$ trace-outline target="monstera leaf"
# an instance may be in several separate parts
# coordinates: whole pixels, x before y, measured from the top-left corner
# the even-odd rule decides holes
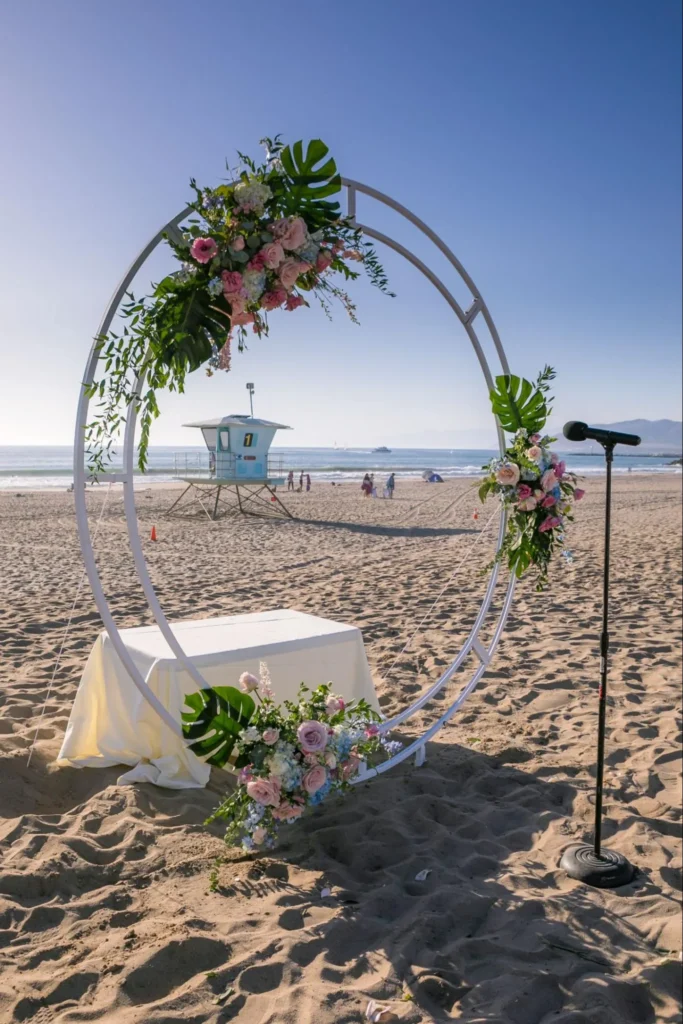
[[[230,307],[223,296],[211,297],[206,290],[179,285],[174,277],[167,277],[156,288],[154,297],[163,299],[155,317],[155,334],[154,347],[165,364],[171,368],[176,367],[192,371],[200,367],[212,354],[212,341],[219,349],[223,346],[230,328]]]
[[[338,202],[328,202],[326,198],[341,191],[342,184],[341,177],[337,171],[336,164],[332,158],[325,160],[329,152],[328,148],[320,139],[309,142],[304,157],[302,141],[297,141],[291,148],[287,146],[280,152],[281,163],[290,183],[284,198],[289,214],[302,213],[310,227],[314,230],[327,224],[339,217],[340,207]]]
[[[495,387],[489,391],[493,412],[497,416],[503,431],[514,433],[523,428],[532,433],[540,431],[546,423],[548,412],[546,401],[543,391],[532,384],[527,380],[514,375],[500,375],[495,378]]]
[[[184,738],[194,741],[189,744],[191,750],[210,764],[219,767],[224,767],[230,757],[239,734],[248,726],[255,710],[254,700],[248,695],[232,687],[214,687],[185,696],[185,702],[192,711],[181,713]]]

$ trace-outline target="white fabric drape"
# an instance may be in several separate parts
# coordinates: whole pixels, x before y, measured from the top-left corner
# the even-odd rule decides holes
[[[259,661],[267,661],[277,701],[294,698],[302,681],[312,688],[328,680],[346,700],[364,698],[379,711],[360,631],[355,627],[290,610],[282,610],[170,624],[184,650],[210,686],[238,685],[239,674],[248,671],[258,675]],[[86,662],[57,764],[85,767],[105,767],[121,764],[133,766],[118,782],[149,781],[168,788],[205,787],[210,771],[161,720],[130,680],[104,631],[98,638]],[[196,692],[197,685],[174,656],[156,625],[120,631],[122,639],[150,688],[179,721],[186,693]]]

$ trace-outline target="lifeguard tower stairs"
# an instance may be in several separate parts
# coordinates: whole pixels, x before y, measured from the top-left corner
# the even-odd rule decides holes
[[[270,455],[269,450],[276,431],[292,429],[285,425],[245,415],[235,414],[223,417],[184,425],[201,430],[207,451],[198,453],[176,453],[174,476],[187,485],[165,515],[190,519],[205,516],[212,520],[238,515],[247,515],[276,518],[295,518],[276,493],[277,487],[286,483],[282,455]]]

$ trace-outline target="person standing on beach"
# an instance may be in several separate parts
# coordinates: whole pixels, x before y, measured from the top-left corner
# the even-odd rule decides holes
[[[297,491],[300,492],[303,490],[304,476],[304,472],[303,470],[300,472],[299,483]]]
[[[367,472],[364,477],[362,482],[361,489],[365,497],[369,497],[371,490],[372,485],[370,477]]]
[[[306,492],[310,492],[311,488],[311,479],[310,474],[306,473]]]
[[[376,499],[377,495],[376,488],[374,480],[374,473],[370,475],[370,488],[369,492],[372,497]]]
[[[291,469],[288,474],[287,481],[287,491],[294,491],[294,474]]]
[[[395,487],[395,474],[392,472],[386,482],[385,489],[385,493],[386,497],[392,499]]]

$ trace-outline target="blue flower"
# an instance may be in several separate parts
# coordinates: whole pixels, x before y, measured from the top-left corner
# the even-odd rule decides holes
[[[211,295],[215,297],[222,293],[223,287],[222,281],[219,277],[215,277],[210,280],[207,286],[207,289]]]
[[[309,797],[309,801],[310,805],[315,806],[319,805],[329,793],[332,786],[331,778],[328,778],[322,787]]]
[[[314,242],[309,242],[297,251],[297,254],[306,262],[315,263],[320,247]]]

